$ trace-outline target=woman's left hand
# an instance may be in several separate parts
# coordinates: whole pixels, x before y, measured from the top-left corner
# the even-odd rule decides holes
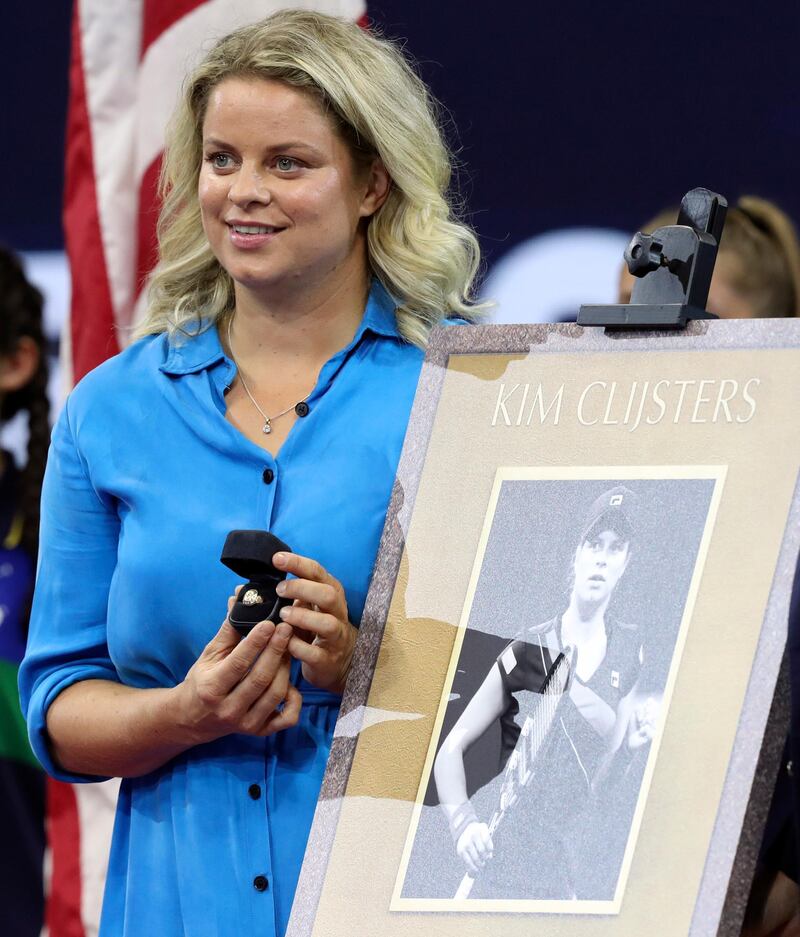
[[[344,590],[340,582],[332,576],[315,560],[292,553],[276,553],[272,560],[276,567],[297,577],[278,584],[277,591],[281,597],[294,599],[294,604],[281,609],[281,618],[293,626],[295,632],[288,644],[288,653],[301,662],[303,677],[318,688],[343,693],[352,658],[358,630],[350,623]]]
[[[649,697],[643,702],[634,707],[629,723],[626,741],[629,752],[634,752],[653,739],[660,708],[658,700],[653,697]]]

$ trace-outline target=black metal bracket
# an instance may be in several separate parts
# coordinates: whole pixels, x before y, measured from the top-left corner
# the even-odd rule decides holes
[[[649,234],[640,232],[634,235],[624,254],[629,271],[636,279],[629,304],[611,305],[581,305],[577,320],[579,325],[629,329],[684,328],[689,320],[718,318],[705,309],[714,266],[727,212],[727,202],[724,197],[705,188],[696,188],[684,195],[676,224],[659,228]]]

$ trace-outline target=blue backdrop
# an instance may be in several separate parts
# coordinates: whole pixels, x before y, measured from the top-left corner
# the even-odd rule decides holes
[[[800,46],[800,14],[793,4],[718,3],[578,3],[470,4],[449,0],[423,4],[405,0],[377,0],[368,7],[374,20],[390,36],[405,37],[426,78],[453,118],[451,137],[465,166],[460,183],[488,260],[495,260],[521,239],[549,229],[588,224],[634,231],[645,219],[695,185],[706,185],[732,198],[746,191],[775,199],[797,220],[800,215],[796,170],[800,148],[800,110],[797,99]],[[0,62],[4,164],[0,179],[0,241],[23,251],[61,247],[60,210],[69,41],[69,3],[5,4],[2,15],[4,47]]]

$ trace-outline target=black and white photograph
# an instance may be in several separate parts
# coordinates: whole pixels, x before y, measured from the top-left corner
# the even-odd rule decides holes
[[[724,468],[711,466],[656,467],[556,470],[498,469],[491,500],[392,903],[392,910],[536,911],[611,915],[618,911],[665,719],[725,475]]]

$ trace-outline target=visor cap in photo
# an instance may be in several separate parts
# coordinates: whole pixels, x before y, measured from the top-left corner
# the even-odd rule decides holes
[[[581,542],[585,541],[589,536],[602,528],[613,529],[625,539],[630,540],[636,532],[636,522],[638,510],[638,500],[636,494],[626,487],[621,485],[613,488],[603,493],[592,503],[584,523]]]

